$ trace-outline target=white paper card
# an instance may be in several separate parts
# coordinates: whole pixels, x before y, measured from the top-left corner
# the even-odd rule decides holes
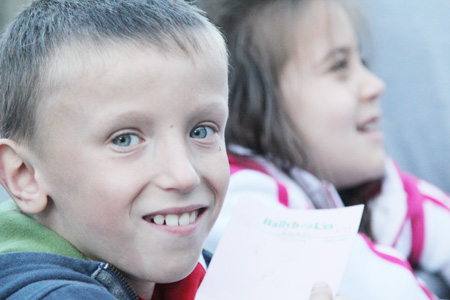
[[[269,208],[254,200],[242,200],[235,212],[215,252],[205,277],[197,293],[196,300],[272,300],[276,299],[291,300],[308,300],[313,284],[318,281],[326,281],[336,295],[362,215],[363,205],[342,208],[314,210],[278,209]]]

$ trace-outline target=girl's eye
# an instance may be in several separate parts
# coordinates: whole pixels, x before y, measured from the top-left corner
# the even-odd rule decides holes
[[[211,128],[206,126],[198,126],[190,132],[190,137],[193,138],[200,139],[204,139],[213,134],[214,132],[215,131]]]
[[[331,67],[331,71],[343,71],[347,69],[348,68],[348,64],[347,60],[339,60]]]
[[[369,68],[369,61],[367,59],[363,58],[361,58],[361,62],[364,67]]]
[[[121,147],[128,147],[136,145],[139,143],[140,139],[136,134],[124,134],[117,137],[112,141],[114,145]]]

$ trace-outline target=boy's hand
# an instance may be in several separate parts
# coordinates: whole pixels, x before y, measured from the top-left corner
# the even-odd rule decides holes
[[[317,282],[313,286],[309,300],[333,300],[333,298],[331,289],[326,283],[322,282]],[[334,300],[348,300],[348,299],[342,296],[337,296]]]

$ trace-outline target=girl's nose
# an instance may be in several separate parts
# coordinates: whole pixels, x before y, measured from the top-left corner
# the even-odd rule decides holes
[[[375,74],[370,70],[365,67],[363,68],[364,76],[361,84],[360,91],[360,96],[361,100],[366,101],[372,101],[378,99],[384,92],[386,87],[384,81]]]

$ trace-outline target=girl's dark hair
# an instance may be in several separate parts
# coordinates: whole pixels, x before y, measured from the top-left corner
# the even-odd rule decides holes
[[[300,6],[312,0],[207,0],[201,1],[196,2],[207,12],[207,16],[222,30],[228,45],[230,60],[229,85],[230,89],[229,100],[230,115],[227,127],[226,136],[227,144],[239,145],[251,150],[254,154],[263,155],[284,171],[288,172],[294,166],[303,167],[306,160],[306,155],[299,137],[300,133],[296,131],[282,103],[280,94],[279,81],[280,74],[287,60],[293,56],[294,42],[292,26],[296,23]]]

